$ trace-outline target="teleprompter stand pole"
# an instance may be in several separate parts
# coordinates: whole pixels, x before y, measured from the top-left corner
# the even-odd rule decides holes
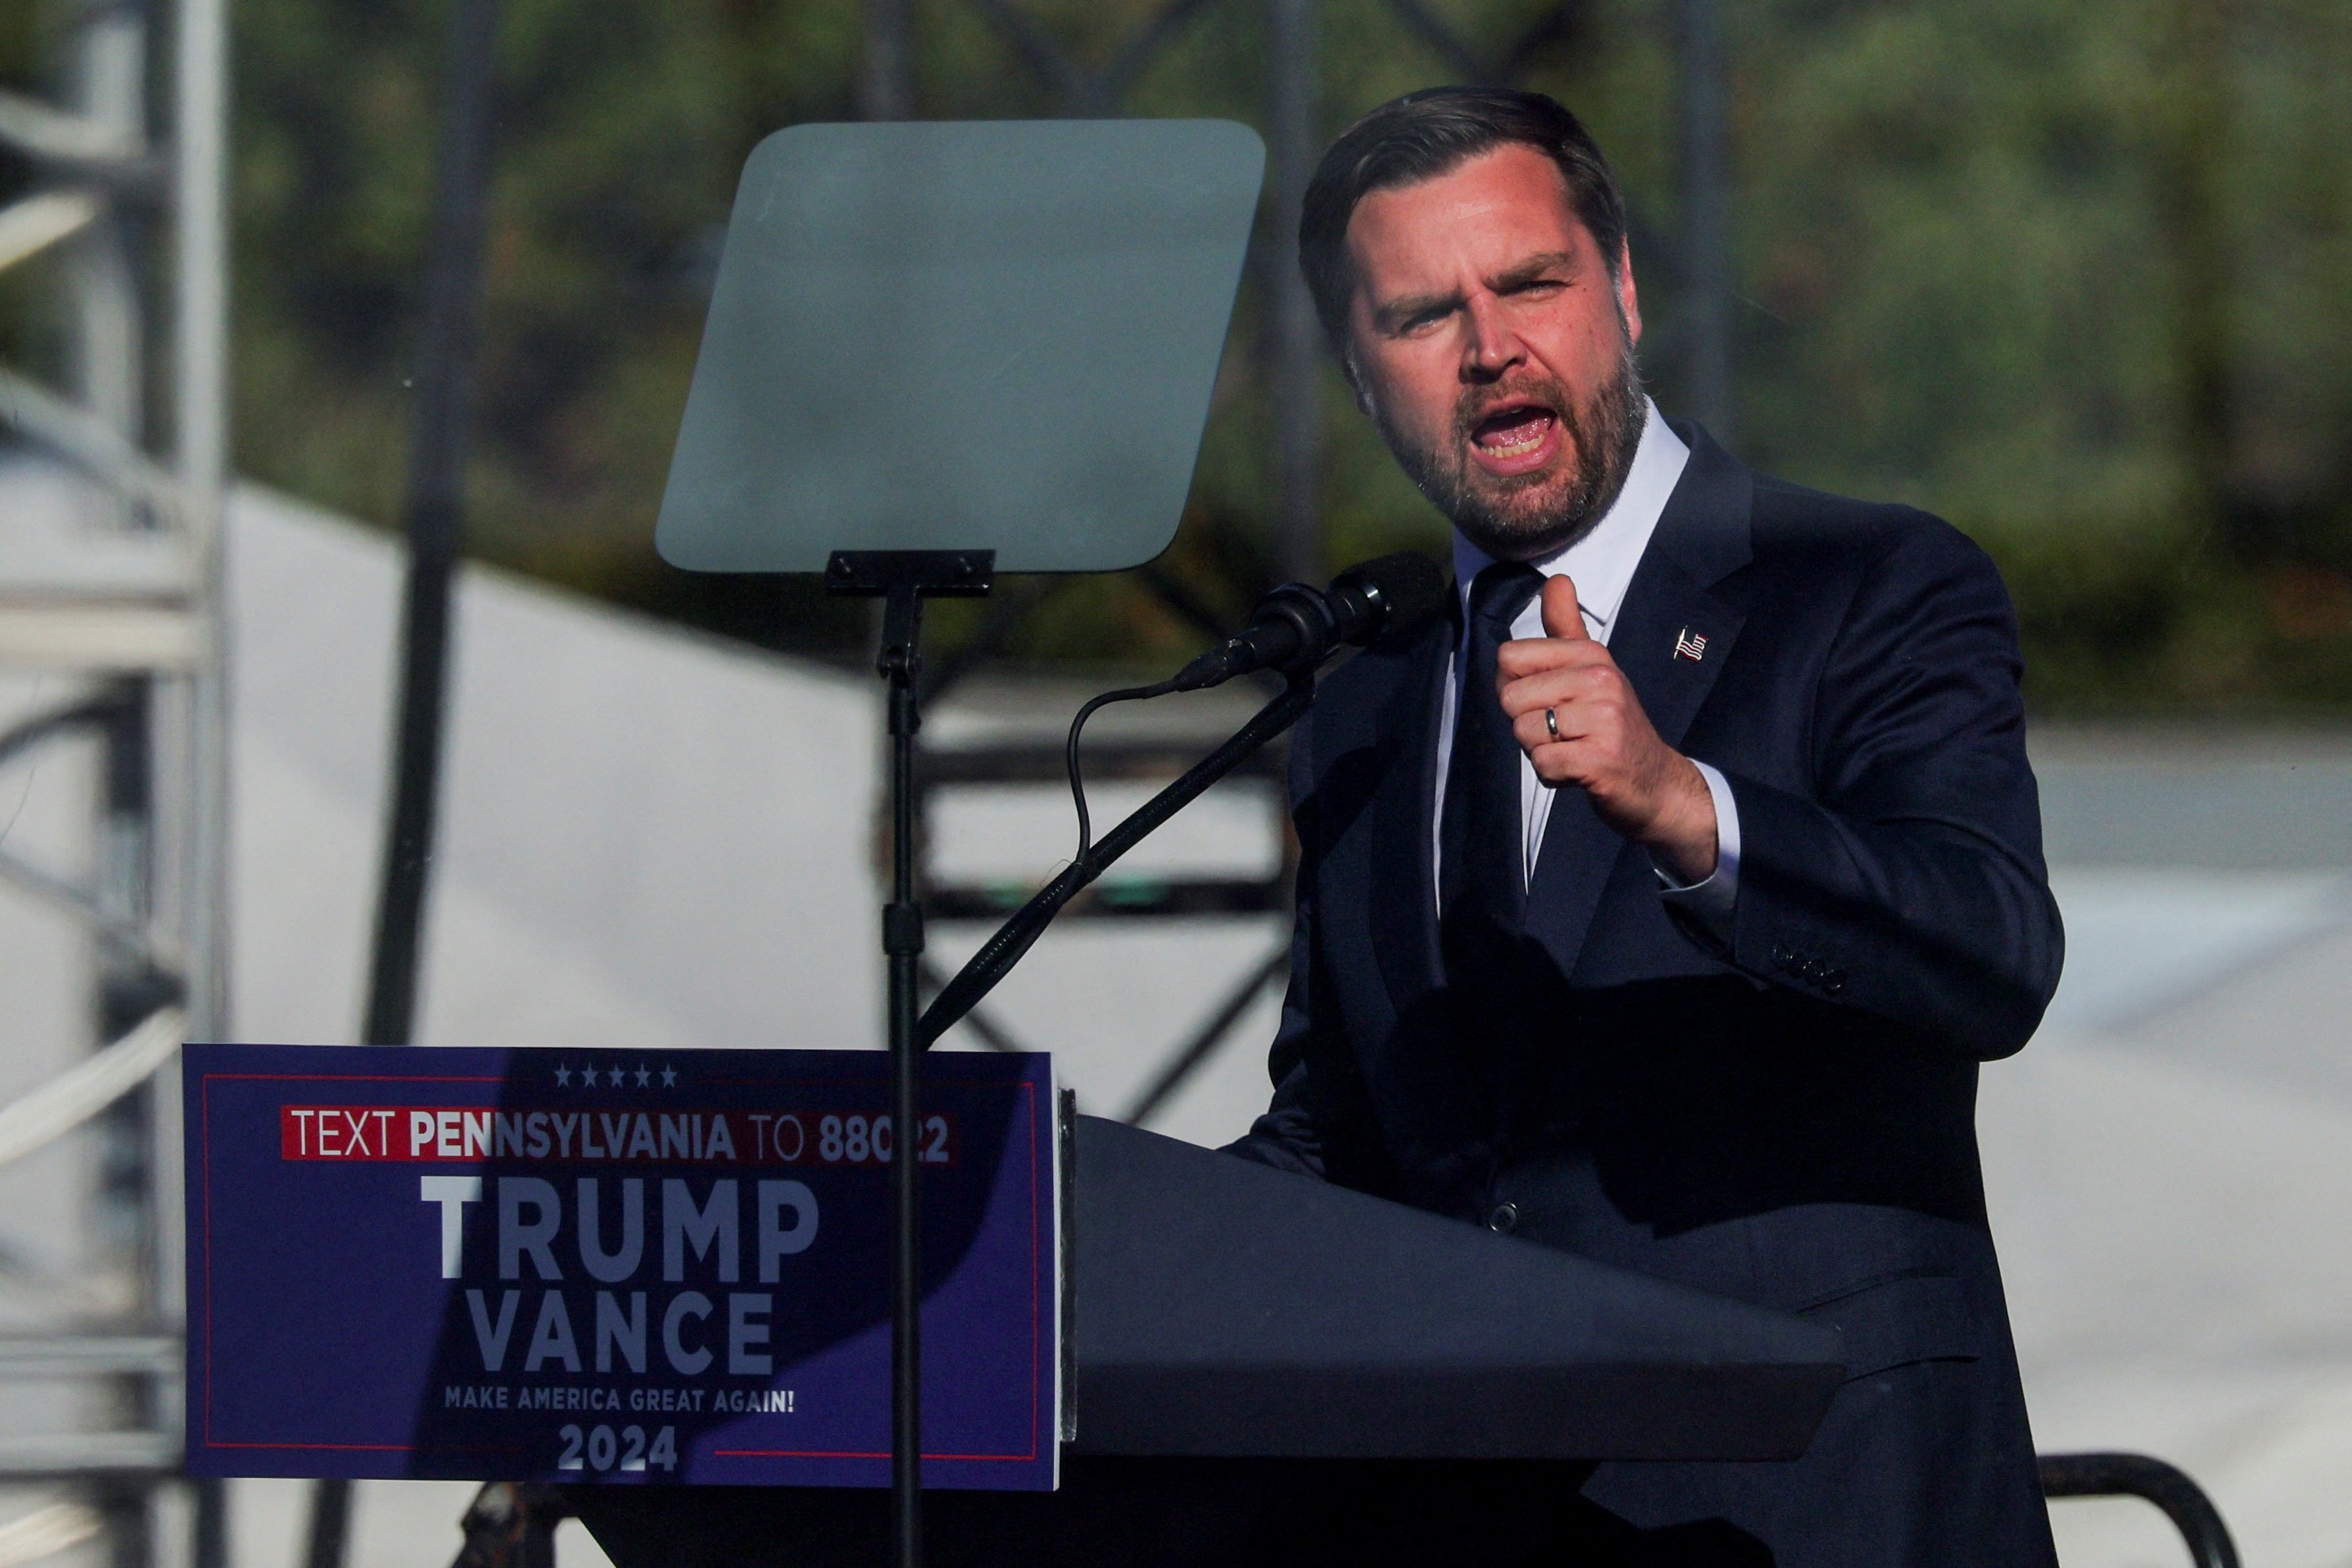
[[[977,597],[991,591],[994,552],[976,551],[835,551],[829,559],[824,580],[828,593],[882,598],[885,616],[875,667],[887,685],[892,861],[891,894],[882,912],[883,949],[887,956],[893,1140],[892,1314],[892,1562],[896,1568],[919,1568],[921,1558],[919,1161],[910,1156],[917,1125],[919,1063],[918,967],[924,946],[924,924],[913,884],[914,741],[919,726],[917,695],[922,600],[927,597]]]

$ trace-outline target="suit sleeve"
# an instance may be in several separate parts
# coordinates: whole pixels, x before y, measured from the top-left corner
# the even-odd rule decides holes
[[[1273,1101],[1243,1138],[1225,1147],[1225,1152],[1305,1175],[1377,1191],[1370,1113],[1318,980],[1315,928],[1318,849],[1311,709],[1293,737],[1290,768],[1293,814],[1300,848],[1290,955],[1290,974],[1279,1026],[1268,1056]]]
[[[1990,559],[1957,531],[1937,524],[1906,531],[1863,580],[1825,660],[1815,698],[1811,796],[1727,771],[1740,824],[1743,859],[1727,956],[1753,977],[1908,1025],[1981,1061],[2013,1053],[2033,1033],[2058,978],[2063,938],[2042,857],[2037,790],[2025,756],[2020,653],[2013,609]],[[1723,940],[1683,922],[1696,941],[1722,952]]]
[[[1291,974],[1278,1031],[1269,1055],[1269,1070],[1275,1087],[1269,1110],[1256,1119],[1248,1134],[1225,1148],[1227,1152],[1287,1170],[1328,1179],[1318,1090],[1307,1061],[1307,1041],[1312,1030],[1309,968],[1311,962],[1310,912],[1303,896],[1295,919],[1291,953]]]

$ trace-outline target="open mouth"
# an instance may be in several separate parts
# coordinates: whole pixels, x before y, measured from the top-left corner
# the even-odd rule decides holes
[[[1501,473],[1522,472],[1547,462],[1556,444],[1560,423],[1553,410],[1541,404],[1517,403],[1496,409],[1481,419],[1471,430],[1471,444],[1485,466]]]

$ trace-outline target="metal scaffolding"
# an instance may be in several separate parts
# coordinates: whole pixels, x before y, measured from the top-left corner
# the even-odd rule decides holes
[[[219,1562],[219,1494],[199,1491],[190,1547],[160,1537],[159,1488],[178,1473],[182,1356],[174,1052],[181,1038],[219,1035],[226,1017],[225,907],[226,752],[221,525],[226,462],[226,18],[223,0],[90,0],[62,16],[67,45],[52,97],[0,90],[0,154],[26,173],[30,191],[0,213],[0,267],[47,258],[66,340],[51,380],[0,365],[0,421],[16,447],[73,470],[98,496],[94,526],[45,532],[0,559],[0,667],[62,674],[69,695],[0,735],[0,765],[17,766],[66,737],[96,742],[99,758],[86,882],[0,846],[0,893],[38,900],[79,923],[92,946],[94,1056],[0,1113],[0,1159],[12,1158],[87,1123],[96,1134],[85,1224],[105,1315],[62,1324],[54,1333],[0,1340],[0,1375],[86,1382],[94,1396],[85,1430],[0,1437],[0,1479],[53,1479],[78,1490],[118,1568],[171,1559]]]

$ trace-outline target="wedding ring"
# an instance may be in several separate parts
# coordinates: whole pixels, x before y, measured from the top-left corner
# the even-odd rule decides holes
[[[1556,710],[1550,706],[1546,708],[1546,727],[1551,739],[1556,742],[1560,738],[1556,720]]]

